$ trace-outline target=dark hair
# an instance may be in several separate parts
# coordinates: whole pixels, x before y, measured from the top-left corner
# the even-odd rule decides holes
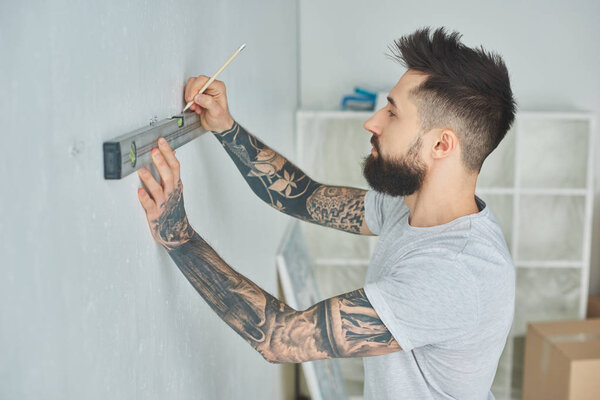
[[[433,38],[429,37],[429,26],[394,41],[395,48],[390,48],[394,59],[410,70],[420,71],[430,76],[424,82],[410,92],[409,96],[415,103],[419,111],[421,135],[435,128],[451,128],[457,135],[462,148],[462,159],[468,171],[479,173],[484,160],[497,146],[507,133],[514,121],[517,103],[513,98],[507,69],[500,55],[486,52],[482,47],[474,50],[459,42],[461,36],[457,31],[446,35],[442,26],[433,32]]]

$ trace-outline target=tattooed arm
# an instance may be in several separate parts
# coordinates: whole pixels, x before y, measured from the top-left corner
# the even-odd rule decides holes
[[[184,206],[179,164],[167,143],[161,137],[158,150],[153,148],[152,157],[162,179],[162,184],[158,183],[145,168],[139,169],[139,175],[146,187],[138,190],[139,200],[144,208],[152,235],[168,252],[170,256],[188,280],[214,311],[268,361],[273,363],[298,362],[339,357],[362,357],[378,355],[401,350],[370,304],[362,289],[324,300],[304,311],[297,311],[275,298],[229,266],[189,224]]]
[[[190,240],[168,253],[192,285],[218,315],[270,363],[295,363],[330,358],[375,356],[400,351],[400,347],[380,319],[361,289],[324,300],[304,311],[295,310],[266,292],[247,278],[231,268],[195,231]]]
[[[277,210],[305,221],[356,234],[373,235],[366,225],[364,214],[364,197],[367,191],[362,189],[321,184],[313,180],[292,163],[248,132],[234,120],[231,128],[220,132],[213,132],[235,163],[244,178],[258,197]]]
[[[228,153],[251,188],[260,198],[275,209],[302,220],[357,234],[372,235],[366,224],[364,216],[364,198],[366,190],[348,187],[324,185],[314,181],[293,164],[249,133],[233,119],[229,111],[225,83],[215,79],[209,86],[205,87],[210,78],[204,75],[188,78],[184,93],[185,102],[194,102],[190,109],[199,114],[203,128],[213,132]],[[202,89],[206,89],[203,94],[196,94]]]

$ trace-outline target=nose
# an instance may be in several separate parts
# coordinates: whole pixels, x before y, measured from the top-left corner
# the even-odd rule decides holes
[[[382,129],[381,125],[376,121],[378,121],[377,117],[378,113],[376,113],[364,123],[363,126],[366,130],[372,134],[370,141],[373,146],[377,152],[379,152],[378,141],[379,137],[382,133]]]
[[[365,129],[374,135],[379,135],[380,129],[375,122],[375,115],[374,115],[366,121],[363,125],[364,129]]]

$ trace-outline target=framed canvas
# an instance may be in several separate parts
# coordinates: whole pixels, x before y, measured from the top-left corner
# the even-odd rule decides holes
[[[314,274],[312,260],[302,234],[300,222],[296,220],[291,222],[286,231],[276,257],[276,262],[286,302],[289,306],[299,311],[307,309],[322,300]],[[302,368],[312,400],[348,400],[343,378],[338,359],[324,359],[301,363]]]

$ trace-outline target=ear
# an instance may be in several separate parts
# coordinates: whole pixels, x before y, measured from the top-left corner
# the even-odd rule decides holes
[[[458,140],[457,136],[453,130],[446,128],[439,131],[436,138],[434,139],[434,143],[432,151],[432,158],[443,158],[448,156],[458,145]]]

